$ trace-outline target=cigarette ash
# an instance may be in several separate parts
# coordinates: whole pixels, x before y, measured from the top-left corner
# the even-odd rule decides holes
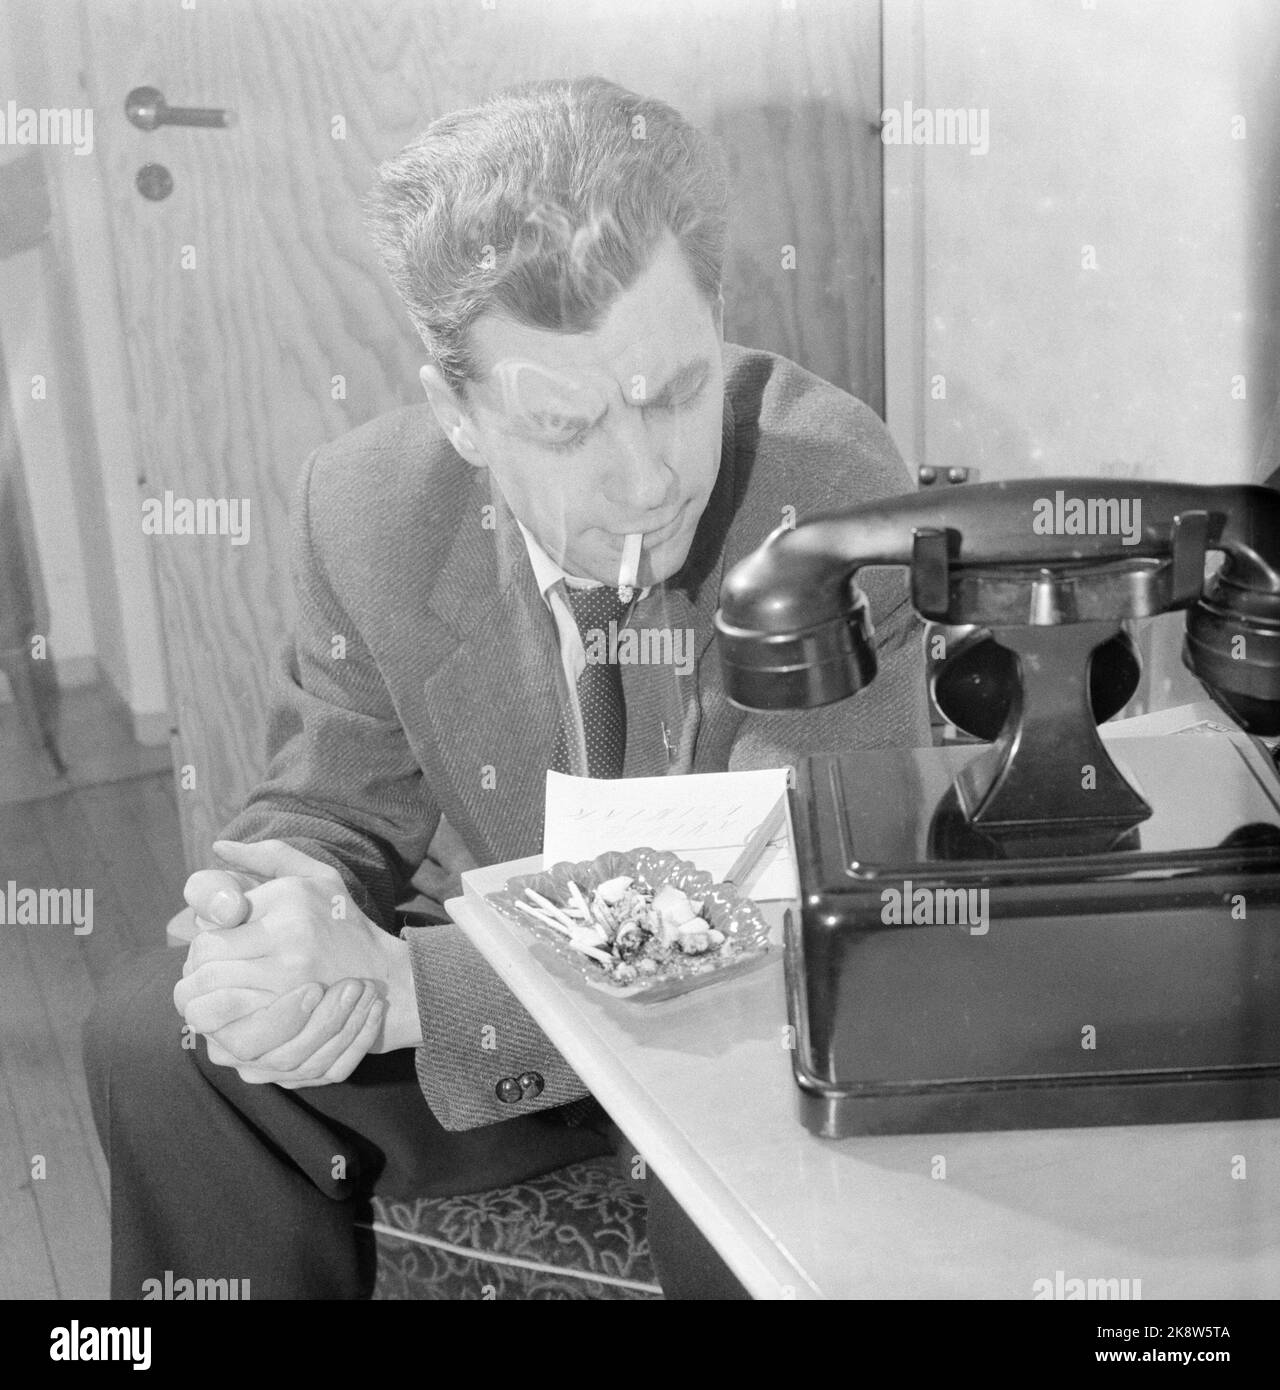
[[[733,952],[732,939],[711,925],[704,913],[704,903],[668,883],[656,888],[627,874],[611,878],[585,892],[572,878],[566,885],[566,901],[560,906],[528,886],[524,890],[525,901],[515,901],[515,908],[564,936],[572,948],[595,961],[620,985],[632,984],[643,977],[657,977],[667,966],[688,969],[692,958],[726,956]]]
[[[588,986],[643,1004],[661,1002],[713,981],[730,977],[764,962],[771,953],[771,925],[754,902],[730,882],[717,883],[709,873],[670,851],[645,847],[627,851],[609,850],[592,860],[556,863],[542,872],[511,878],[504,889],[487,894],[488,902],[510,920],[532,931],[579,971]]]

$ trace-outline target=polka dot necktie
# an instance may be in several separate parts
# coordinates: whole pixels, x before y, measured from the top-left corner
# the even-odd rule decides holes
[[[620,667],[608,659],[617,646],[610,641],[612,622],[620,630],[629,606],[620,600],[616,589],[608,585],[588,589],[564,588],[587,655],[587,663],[577,682],[577,695],[584,729],[589,775],[594,778],[615,778],[622,777],[626,745],[626,719]],[[573,729],[567,716],[561,722],[553,757],[553,768],[562,771],[573,771],[568,753]]]

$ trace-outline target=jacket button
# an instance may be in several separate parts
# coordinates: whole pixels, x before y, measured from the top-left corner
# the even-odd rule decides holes
[[[521,1089],[523,1098],[530,1099],[538,1097],[546,1087],[543,1077],[535,1071],[529,1071],[520,1076],[517,1083]]]
[[[515,1103],[521,1100],[523,1096],[523,1091],[519,1082],[514,1078],[508,1076],[501,1079],[495,1086],[495,1094],[500,1101],[508,1104]]]

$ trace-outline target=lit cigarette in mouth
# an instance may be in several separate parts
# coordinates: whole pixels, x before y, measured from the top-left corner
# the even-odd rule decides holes
[[[629,533],[625,539],[618,578],[618,590],[620,601],[624,603],[630,602],[637,580],[643,540],[643,533]]]

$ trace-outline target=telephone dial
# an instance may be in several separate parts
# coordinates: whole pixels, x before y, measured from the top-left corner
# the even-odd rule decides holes
[[[868,566],[908,566],[911,601],[919,617],[969,632],[934,672],[933,698],[950,720],[981,742],[962,746],[854,751],[802,759],[790,800],[802,895],[787,924],[788,1004],[798,1043],[792,1057],[806,1125],[824,1135],[1280,1115],[1280,774],[1261,738],[1280,734],[1280,494],[1263,487],[1120,482],[1074,477],[982,484],[897,498],[816,517],[775,532],[725,577],[716,623],[727,694],[746,709],[810,708],[853,696],[876,677],[874,630],[857,571]],[[1185,610],[1185,661],[1240,733],[1103,740],[1097,727],[1129,702],[1141,671],[1125,622]]]

